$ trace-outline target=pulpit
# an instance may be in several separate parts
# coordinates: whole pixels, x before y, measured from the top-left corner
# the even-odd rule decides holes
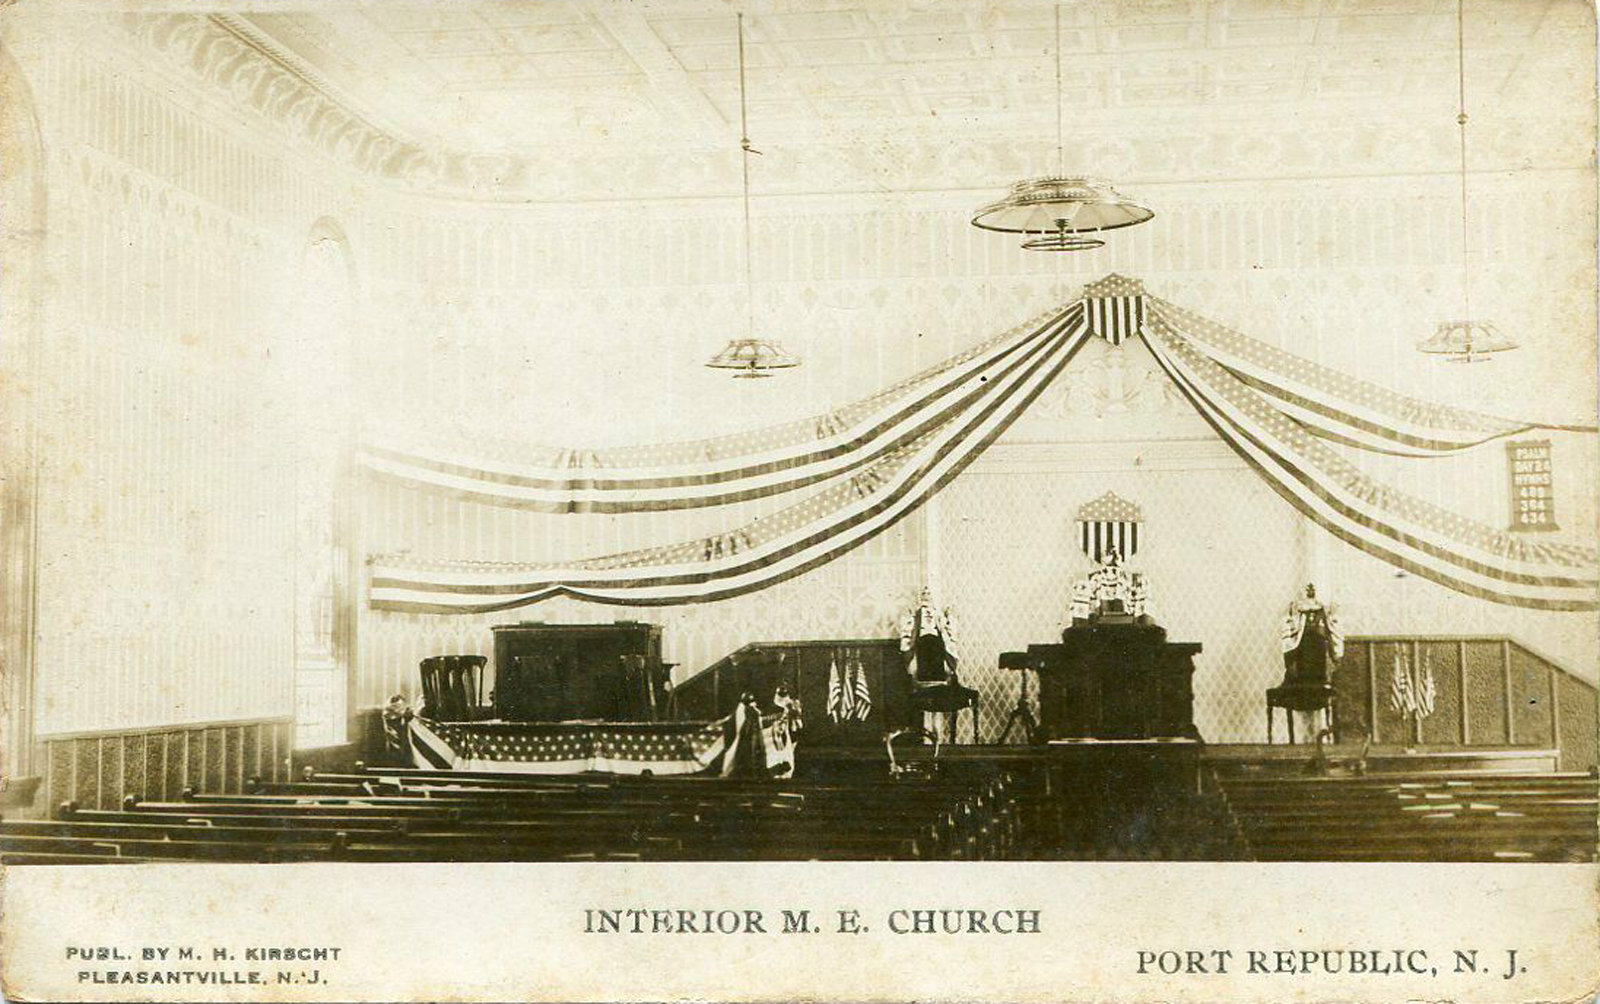
[[[1167,642],[1165,630],[1144,617],[1136,618],[1124,615],[1077,620],[1063,632],[1061,644],[1030,645],[1027,652],[1038,672],[1040,687],[1040,733],[1044,739],[1094,738],[1098,739],[1201,738],[1193,720],[1193,658],[1203,647],[1198,643]]]

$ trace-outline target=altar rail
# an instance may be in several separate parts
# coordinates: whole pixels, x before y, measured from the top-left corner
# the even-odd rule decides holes
[[[1559,750],[1561,770],[1585,770],[1597,765],[1597,688],[1517,641],[1505,636],[1376,635],[1347,637],[1344,656],[1335,670],[1338,734],[1342,742],[1370,734],[1376,743],[1424,744],[1428,746],[1508,745],[1549,747]],[[1434,712],[1415,726],[1390,706],[1389,693],[1396,657],[1432,668],[1436,689]]]

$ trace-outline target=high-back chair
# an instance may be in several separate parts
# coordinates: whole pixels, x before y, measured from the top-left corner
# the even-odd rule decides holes
[[[425,716],[441,721],[472,721],[483,717],[483,673],[488,658],[478,655],[440,655],[423,659],[420,665],[425,701]]]
[[[1267,737],[1269,744],[1273,742],[1274,730],[1274,709],[1283,709],[1287,721],[1288,741],[1292,744],[1296,742],[1294,712],[1313,714],[1317,712],[1324,712],[1328,734],[1336,742],[1334,706],[1336,699],[1336,690],[1324,673],[1319,676],[1307,676],[1289,670],[1279,685],[1266,690]]]
[[[972,730],[972,743],[979,744],[979,696],[977,690],[961,685],[954,669],[941,664],[936,668],[920,666],[910,694],[910,706],[913,711],[922,714],[943,714],[948,722],[950,741],[954,743],[961,709],[971,710]]]

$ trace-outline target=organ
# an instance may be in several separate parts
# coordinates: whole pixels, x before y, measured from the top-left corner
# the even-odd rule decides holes
[[[618,621],[608,624],[556,624],[528,622],[494,626],[494,678],[492,686],[494,717],[508,721],[559,721],[577,719],[612,721],[661,721],[669,718],[669,677],[671,665],[661,660],[661,627],[640,622]]]

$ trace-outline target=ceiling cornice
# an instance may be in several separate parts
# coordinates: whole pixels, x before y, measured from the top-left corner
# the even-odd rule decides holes
[[[133,37],[321,154],[391,188],[429,196],[478,201],[565,202],[723,196],[738,189],[738,157],[728,149],[647,147],[621,140],[607,146],[585,147],[580,157],[567,147],[540,157],[434,149],[403,135],[332,86],[314,67],[235,14],[128,13],[119,22]],[[1359,174],[1377,177],[1455,172],[1455,123],[1405,123],[1364,114],[1296,116],[1279,132],[1241,131],[1232,116],[1117,133],[1101,132],[1077,145],[1077,160],[1119,180],[1123,187],[1252,179],[1306,181]],[[773,146],[763,161],[762,195],[912,193],[925,190],[984,189],[1053,168],[1054,143],[1025,134],[1020,139],[974,139],[959,144],[935,137],[880,137],[872,142],[842,140]],[[1481,128],[1474,138],[1474,166],[1481,171],[1589,166],[1584,128],[1531,128],[1525,120],[1495,131]],[[1554,122],[1575,117],[1570,109],[1544,108],[1540,113]],[[1539,136],[1539,150],[1530,147],[1529,136]]]
[[[432,152],[377,125],[332,91],[318,73],[282,48],[272,44],[233,15],[157,14],[128,13],[121,16],[121,25],[140,42],[168,56],[206,84],[223,90],[238,102],[329,157],[371,177],[415,187],[468,186],[504,175],[503,159]]]

